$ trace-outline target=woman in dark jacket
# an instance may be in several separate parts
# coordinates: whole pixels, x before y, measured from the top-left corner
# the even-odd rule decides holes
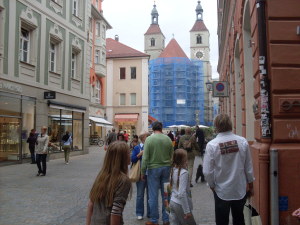
[[[29,143],[29,148],[31,155],[31,164],[35,164],[36,163],[35,156],[35,147],[37,139],[37,136],[35,132],[35,129],[32,129],[27,140],[27,143]]]

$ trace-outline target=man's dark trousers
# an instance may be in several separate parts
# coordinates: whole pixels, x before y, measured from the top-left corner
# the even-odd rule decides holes
[[[239,200],[230,200],[228,201],[220,199],[214,191],[215,207],[215,209],[216,225],[228,225],[229,223],[229,218],[230,208],[231,210],[233,221],[233,225],[245,225],[243,212],[244,206],[246,202],[246,195],[243,199]]]

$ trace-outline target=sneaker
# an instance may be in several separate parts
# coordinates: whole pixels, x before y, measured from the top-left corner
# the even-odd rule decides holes
[[[137,216],[138,221],[139,220],[142,220],[144,218],[141,216]]]
[[[40,176],[45,176],[45,173],[44,175],[42,172]]]
[[[190,184],[190,187],[193,187],[193,184]]]
[[[37,173],[36,176],[40,176],[40,173]]]

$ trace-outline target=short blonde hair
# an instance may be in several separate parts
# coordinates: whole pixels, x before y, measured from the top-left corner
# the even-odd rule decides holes
[[[216,116],[214,120],[214,126],[216,130],[217,133],[225,132],[230,131],[232,131],[232,122],[230,118],[227,114],[220,114]]]

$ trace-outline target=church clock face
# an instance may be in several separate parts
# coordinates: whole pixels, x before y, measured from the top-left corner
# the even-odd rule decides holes
[[[195,54],[196,58],[201,59],[205,58],[204,57],[204,52],[201,50],[197,50]]]

